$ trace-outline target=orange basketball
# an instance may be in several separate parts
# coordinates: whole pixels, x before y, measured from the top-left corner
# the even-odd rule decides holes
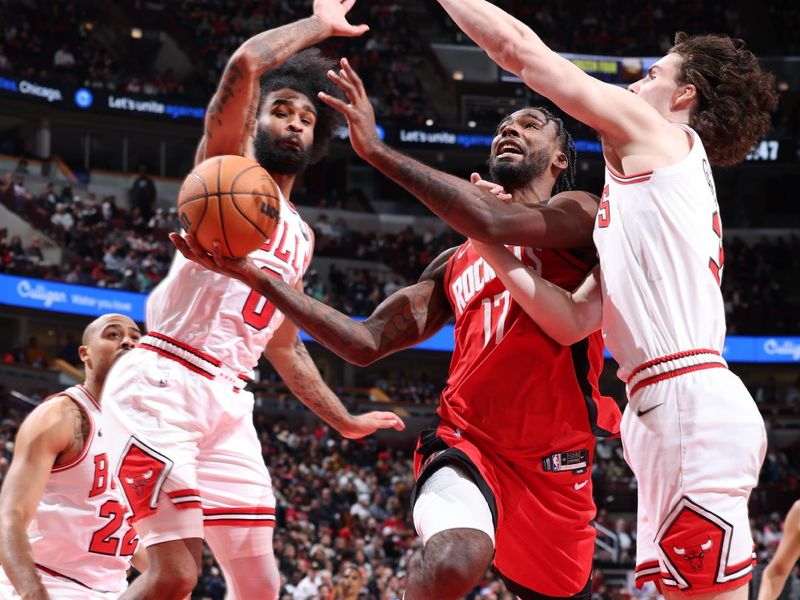
[[[185,179],[179,192],[178,207],[179,219],[184,229],[193,236],[204,249],[211,252],[213,240],[219,240],[223,256],[236,258],[245,256],[262,245],[272,234],[279,220],[280,208],[280,199],[278,187],[268,173],[255,160],[235,155],[223,155],[208,159],[198,165]]]

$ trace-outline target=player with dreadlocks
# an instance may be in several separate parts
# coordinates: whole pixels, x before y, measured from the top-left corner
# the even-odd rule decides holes
[[[455,316],[455,346],[448,378],[433,425],[422,433],[415,456],[414,522],[425,546],[410,560],[406,600],[452,599],[465,597],[493,561],[510,589],[520,597],[588,595],[595,536],[591,521],[595,514],[590,476],[596,435],[616,435],[621,417],[614,401],[598,393],[597,377],[602,367],[603,346],[599,331],[570,346],[560,345],[547,336],[520,307],[469,242],[443,252],[424,272],[417,283],[393,293],[364,322],[357,322],[264,273],[249,260],[225,260],[218,251],[209,257],[191,238],[172,237],[185,257],[246,283],[317,340],[353,364],[364,365],[429,338]],[[374,114],[360,79],[344,60],[340,71],[327,74],[346,94],[348,103],[322,93],[319,97],[347,117],[352,145],[359,155],[406,188],[462,232],[478,238],[511,240],[511,251],[546,278],[567,288],[579,284],[595,263],[591,235],[598,199],[582,192],[566,191],[550,198],[555,185],[571,188],[575,153],[562,122],[540,107],[515,112],[501,122],[492,144],[489,165],[493,177],[509,194],[506,202],[487,189],[434,170],[385,146],[377,137]]]

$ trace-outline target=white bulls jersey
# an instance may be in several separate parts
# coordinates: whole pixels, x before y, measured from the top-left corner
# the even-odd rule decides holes
[[[603,300],[602,328],[607,347],[620,365],[619,377],[625,381],[637,366],[655,359],[696,349],[705,349],[721,353],[725,334],[725,317],[720,286],[723,262],[721,225],[713,178],[705,150],[699,136],[688,127],[682,126],[693,139],[689,154],[676,164],[639,174],[623,176],[606,165],[606,180],[595,223],[594,238],[600,259]]]
[[[159,333],[209,353],[235,372],[251,373],[268,342],[285,317],[261,296],[239,281],[213,272],[185,258],[177,252],[168,275],[154,290],[147,300],[146,320],[149,331]],[[260,248],[249,255],[259,268],[293,286],[300,281],[311,260],[313,249],[313,233],[294,208],[281,194],[280,220],[272,237]]]
[[[127,522],[127,510],[118,491],[112,484],[109,464],[102,435],[98,430],[100,422],[100,408],[96,401],[82,385],[69,388],[60,394],[68,396],[83,408],[84,418],[88,418],[89,432],[80,456],[70,463],[53,468],[33,520],[27,529],[35,563],[43,572],[69,578],[97,591],[120,592],[126,588],[126,573],[132,556],[139,542],[135,531]]]

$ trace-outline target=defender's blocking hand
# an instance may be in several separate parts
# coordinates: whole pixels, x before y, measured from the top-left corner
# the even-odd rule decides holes
[[[313,13],[329,30],[328,35],[332,36],[355,37],[359,36],[369,30],[369,26],[365,24],[357,25],[353,25],[348,22],[346,16],[354,4],[356,0],[315,0],[313,6]]]

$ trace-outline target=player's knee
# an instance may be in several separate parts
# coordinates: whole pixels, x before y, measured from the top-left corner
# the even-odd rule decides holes
[[[188,596],[197,584],[198,576],[198,566],[193,562],[174,562],[167,566],[151,565],[146,574],[148,578],[148,586],[152,592],[158,592],[159,597],[170,598],[182,598]]]
[[[244,577],[238,577],[236,581],[229,583],[229,592],[228,596],[229,600],[248,600],[251,598],[262,598],[265,600],[277,600],[279,596],[280,586],[280,577],[277,569],[266,573],[257,573]]]
[[[183,598],[189,595],[197,584],[197,580],[199,575],[197,563],[188,556],[179,558],[173,557],[168,561],[158,560],[152,561],[149,568],[145,572],[149,588],[154,592],[158,592],[160,597],[169,598]]]
[[[477,530],[460,529],[444,531],[432,537],[426,545],[424,556],[425,568],[437,591],[437,598],[461,598],[473,587],[489,566],[494,552],[492,541],[485,533]]]

